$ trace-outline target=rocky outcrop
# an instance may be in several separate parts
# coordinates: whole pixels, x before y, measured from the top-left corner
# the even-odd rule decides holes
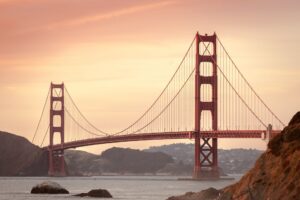
[[[45,181],[33,187],[31,191],[32,194],[69,194],[69,192],[59,184],[55,182],[47,181]]]
[[[236,183],[218,191],[215,191],[215,199],[222,200],[232,200],[236,199],[241,200],[264,200],[268,199],[273,200],[294,200],[299,199],[300,193],[300,117],[300,112],[297,112],[292,119],[287,127],[285,127],[283,131],[272,139],[268,144],[268,148],[256,162],[254,167]],[[209,198],[200,197],[200,194],[206,194],[206,190],[199,193],[189,193],[188,194],[168,200],[205,200]]]
[[[73,196],[86,197],[91,197],[106,198],[112,198],[112,196],[107,190],[103,189],[95,189],[93,190],[92,190],[87,193],[83,193],[75,195]]]
[[[281,133],[276,136],[269,142],[267,151],[258,159],[254,167],[237,183],[231,186],[224,188],[223,191],[229,195],[232,199],[238,198],[242,200],[255,199],[259,200],[268,199],[276,200],[285,199],[297,199],[300,195],[300,159],[299,161],[300,153],[300,112],[297,112],[291,120],[289,124]]]

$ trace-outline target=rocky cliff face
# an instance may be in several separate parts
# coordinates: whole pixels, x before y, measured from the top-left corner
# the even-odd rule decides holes
[[[268,149],[257,161],[255,165],[238,183],[223,189],[223,192],[233,199],[249,200],[254,199],[260,200],[267,199],[277,200],[286,199],[300,199],[300,123],[300,112],[298,112],[292,119],[288,126],[278,135],[271,140],[268,145]]]
[[[255,165],[247,174],[243,176],[239,182],[213,193],[209,190],[210,198],[200,198],[206,195],[207,191],[203,191],[198,193],[188,193],[185,195],[168,198],[171,200],[205,200],[209,199],[228,200],[269,200],[295,200],[300,198],[300,122],[300,112],[298,112],[292,119],[289,124],[280,134],[276,136],[269,142],[267,151],[261,155],[261,157],[256,161]]]

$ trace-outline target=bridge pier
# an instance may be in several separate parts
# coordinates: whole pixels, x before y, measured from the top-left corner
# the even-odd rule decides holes
[[[63,148],[64,144],[64,84],[55,84],[51,83],[50,100],[50,137],[50,141],[48,151],[48,175],[51,176],[65,176],[66,174],[65,169],[64,152]],[[54,135],[59,133],[60,139],[61,150],[53,150],[54,140]]]
[[[217,138],[210,138],[201,136],[201,129],[200,124],[202,111],[209,111],[211,114],[212,120],[212,130],[217,131],[218,123],[218,109],[217,96],[218,92],[217,71],[217,55],[216,38],[216,34],[210,35],[201,35],[200,36],[198,32],[195,39],[196,43],[195,84],[195,155],[194,172],[193,179],[219,179],[218,158],[218,143]],[[201,85],[206,85],[211,85],[212,91],[212,96],[211,101],[205,101],[201,99]],[[205,70],[199,70],[204,66],[200,63],[210,63],[212,67],[212,75],[208,76],[207,74],[200,74]],[[213,47],[213,52],[208,52],[211,44]],[[203,48],[201,53],[200,44]]]

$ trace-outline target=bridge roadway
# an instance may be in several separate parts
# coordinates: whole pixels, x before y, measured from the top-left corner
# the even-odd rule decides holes
[[[182,132],[177,132],[155,133],[144,133],[132,134],[122,135],[108,136],[100,137],[89,139],[80,140],[69,142],[63,144],[57,144],[52,146],[52,150],[60,150],[88,146],[100,144],[116,143],[123,142],[139,141],[152,140],[178,139],[193,139],[196,133],[192,131],[184,131]],[[267,135],[267,130],[220,130],[218,131],[201,131],[201,137],[210,138],[256,138],[265,139]],[[271,137],[281,132],[280,130],[272,130]],[[49,146],[46,146],[45,149],[49,149]]]

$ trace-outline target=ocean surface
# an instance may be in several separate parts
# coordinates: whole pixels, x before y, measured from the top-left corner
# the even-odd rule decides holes
[[[72,197],[71,195],[90,191],[88,190],[100,188],[107,189],[113,195],[113,199],[124,200],[164,200],[173,195],[179,195],[189,191],[193,191],[196,192],[209,187],[221,188],[231,184],[239,180],[242,175],[230,175],[236,180],[207,181],[178,180],[178,177],[170,176],[108,176],[86,177],[66,177],[62,178],[42,177],[0,177],[0,200],[9,199],[20,200],[26,199],[45,200],[80,199],[92,199],[87,197]],[[46,180],[55,181],[67,189],[71,193],[68,195],[48,195],[30,194],[31,188],[37,184]]]

